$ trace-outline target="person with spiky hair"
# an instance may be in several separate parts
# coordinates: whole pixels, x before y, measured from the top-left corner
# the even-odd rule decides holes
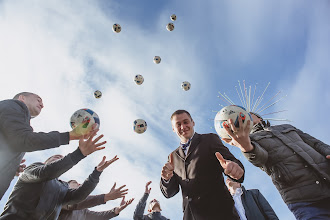
[[[18,173],[23,171],[25,164],[19,164],[24,162],[23,158],[26,152],[30,152],[53,148],[68,144],[70,140],[78,140],[81,136],[73,130],[69,132],[63,132],[53,131],[48,133],[40,132],[34,132],[32,127],[30,125],[30,119],[37,117],[44,106],[43,102],[40,96],[30,92],[20,92],[11,99],[0,101],[0,174],[1,178],[0,187],[0,201],[5,193],[15,175],[18,176]]]
[[[269,175],[288,207],[297,219],[330,219],[330,146],[289,124],[284,124],[272,126],[268,123],[264,123],[262,117],[255,113],[251,112],[253,122],[248,121],[245,127],[239,117],[239,128],[235,127],[233,120],[229,119],[229,127],[224,127],[231,138],[222,138],[225,142],[239,148],[248,161],[260,168]],[[250,123],[254,124],[251,133],[249,129]]]

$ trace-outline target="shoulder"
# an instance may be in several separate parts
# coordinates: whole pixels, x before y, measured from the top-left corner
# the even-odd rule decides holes
[[[8,100],[4,100],[0,102],[0,112],[2,113],[6,113],[6,112],[10,114],[14,114],[19,112],[27,114],[28,113],[28,109],[26,105],[22,102],[18,100],[10,99]]]
[[[46,165],[45,164],[40,162],[36,162],[34,163],[33,163],[28,166],[24,169],[24,171],[27,170],[32,169]]]

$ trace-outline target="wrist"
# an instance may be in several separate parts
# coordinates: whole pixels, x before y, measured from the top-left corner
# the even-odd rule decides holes
[[[120,212],[120,211],[119,207],[116,207],[114,211],[117,216]]]

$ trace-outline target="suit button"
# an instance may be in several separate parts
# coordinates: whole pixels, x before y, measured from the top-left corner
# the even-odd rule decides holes
[[[305,165],[305,169],[306,168],[309,166]]]
[[[296,152],[293,152],[293,154],[296,154]]]
[[[186,182],[189,182],[191,180],[189,179],[185,179]]]

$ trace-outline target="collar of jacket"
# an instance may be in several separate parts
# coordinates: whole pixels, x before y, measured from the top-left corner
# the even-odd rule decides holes
[[[200,134],[199,134],[195,132],[193,138],[192,138],[190,146],[188,150],[187,155],[185,155],[181,147],[179,146],[175,152],[181,159],[185,160],[185,158],[188,158],[192,151],[196,148],[200,141]]]

